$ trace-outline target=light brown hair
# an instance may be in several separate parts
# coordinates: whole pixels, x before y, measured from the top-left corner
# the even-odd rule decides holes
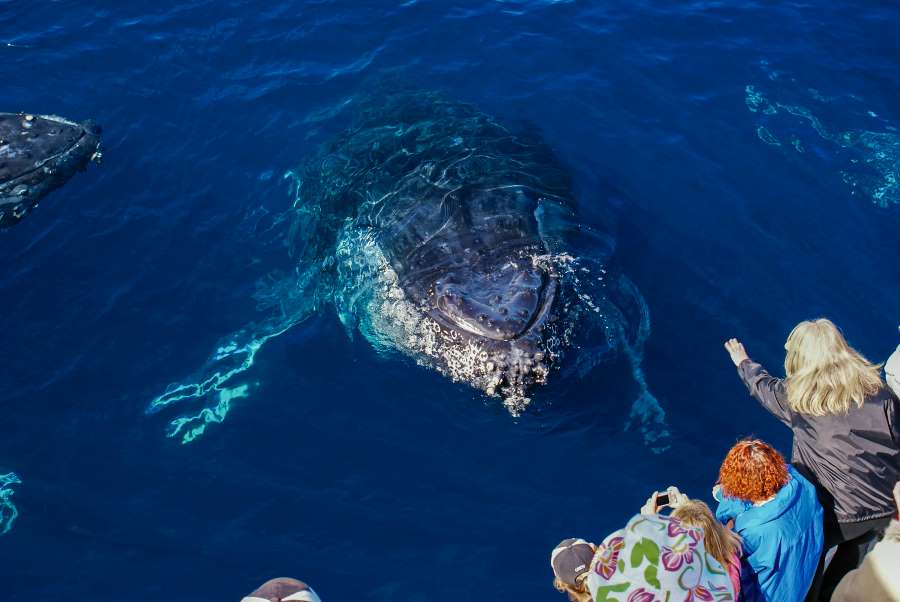
[[[712,556],[726,569],[741,555],[742,541],[740,537],[723,525],[716,519],[707,505],[701,500],[692,499],[680,505],[672,511],[671,516],[687,526],[701,528],[704,533],[704,545],[708,553]]]
[[[555,588],[559,591],[567,594],[570,602],[593,602],[593,598],[588,590],[586,583],[586,579],[582,579],[576,587],[562,582],[557,578],[555,578],[553,583]]]

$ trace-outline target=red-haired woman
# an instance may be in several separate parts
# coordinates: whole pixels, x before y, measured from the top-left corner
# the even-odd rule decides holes
[[[741,599],[749,601],[803,601],[813,580],[823,544],[822,509],[817,499],[815,487],[786,462],[779,452],[761,440],[744,440],[737,443],[728,453],[720,469],[719,481],[712,493],[719,503],[715,516],[722,522],[734,521],[733,529],[743,539],[743,553],[741,575]]]

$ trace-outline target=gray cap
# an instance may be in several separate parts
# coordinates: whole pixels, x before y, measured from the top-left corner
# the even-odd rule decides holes
[[[249,595],[243,598],[241,602],[287,602],[291,601],[312,602],[321,602],[320,599],[308,585],[300,581],[289,578],[276,578],[265,583]]]
[[[551,565],[555,575],[562,583],[576,587],[588,572],[595,552],[595,546],[585,540],[576,538],[568,538],[559,543],[551,554]]]

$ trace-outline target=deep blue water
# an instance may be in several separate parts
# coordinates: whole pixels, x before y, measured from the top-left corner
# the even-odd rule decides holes
[[[878,362],[896,345],[900,298],[900,104],[899,8],[888,3],[720,2],[411,2],[0,2],[0,109],[97,119],[104,127],[105,164],[78,176],[15,228],[0,233],[0,475],[13,471],[21,478],[11,498],[21,514],[0,541],[0,591],[4,600],[236,600],[272,575],[290,574],[310,581],[326,600],[558,599],[550,584],[549,551],[564,536],[600,539],[637,511],[651,490],[675,483],[694,496],[707,496],[726,448],[740,436],[756,433],[789,452],[789,433],[746,397],[721,346],[730,335],[743,338],[751,354],[778,371],[784,338],[796,321],[825,314],[838,322],[854,345]],[[597,212],[595,191],[608,184],[623,192],[617,261],[648,299],[653,325],[644,363],[648,384],[666,410],[672,447],[656,455],[625,424],[632,393],[614,367],[547,389],[535,410],[513,420],[498,403],[401,358],[379,357],[361,336],[350,340],[333,313],[325,311],[266,345],[247,377],[253,395],[235,402],[227,419],[187,446],[164,434],[175,413],[145,414],[148,401],[201,366],[220,339],[254,320],[256,282],[291,262],[269,229],[291,201],[284,174],[347,123],[341,108],[384,72],[471,103],[502,120],[535,124],[573,173],[586,222]]]

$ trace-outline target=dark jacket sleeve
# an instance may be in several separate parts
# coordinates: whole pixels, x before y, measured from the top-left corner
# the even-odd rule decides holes
[[[885,411],[891,436],[895,445],[900,449],[900,401],[892,395],[888,395],[885,404]]]
[[[738,368],[738,373],[748,390],[751,396],[758,400],[766,409],[785,424],[791,426],[790,412],[787,408],[785,403],[786,395],[783,381],[771,375],[758,363],[746,358]]]

